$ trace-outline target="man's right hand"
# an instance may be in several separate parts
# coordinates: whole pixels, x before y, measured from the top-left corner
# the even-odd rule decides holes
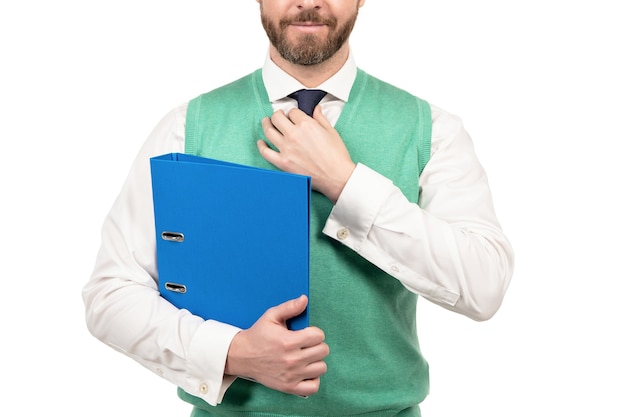
[[[321,329],[313,327],[292,331],[287,328],[287,320],[296,316],[304,311],[308,302],[305,295],[268,309],[251,328],[239,332],[232,341],[228,353],[225,370],[226,374],[252,379],[270,388],[286,393],[303,396],[312,395],[319,390],[320,378],[327,370],[326,364],[323,360],[329,353],[329,346],[324,342],[325,336]]]

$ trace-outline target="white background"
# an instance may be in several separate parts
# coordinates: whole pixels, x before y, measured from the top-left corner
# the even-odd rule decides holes
[[[625,389],[624,294],[624,166],[622,162],[626,83],[624,14],[618,0],[529,0],[525,2],[440,0],[370,0],[363,6],[351,43],[359,67],[462,117],[490,179],[499,218],[518,255],[515,275],[502,308],[492,320],[480,324],[422,301],[418,312],[422,348],[431,366],[431,394],[422,406],[424,416],[626,416],[623,394]],[[1,3],[0,14],[0,131],[2,142],[0,222],[2,226],[0,313],[2,321],[0,415],[187,416],[190,408],[177,399],[174,387],[94,339],[85,329],[81,291],[91,272],[98,245],[101,223],[120,187],[138,148],[161,117],[175,105],[258,68],[265,56],[267,45],[255,1],[139,0],[97,2],[25,0]]]

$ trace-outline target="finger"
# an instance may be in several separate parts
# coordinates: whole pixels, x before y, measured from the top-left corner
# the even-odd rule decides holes
[[[303,379],[307,380],[312,379],[319,378],[327,372],[327,364],[323,361],[317,361],[307,365],[303,371]]]
[[[314,108],[313,117],[320,125],[326,129],[333,127],[323,114],[321,105],[318,105]]]
[[[320,329],[316,327],[310,327],[295,331],[296,336],[300,338],[300,344],[301,348],[308,348],[319,345],[324,342],[325,338],[324,332]]]
[[[308,299],[305,295],[301,295],[301,296],[295,299],[289,300],[283,303],[271,308],[266,311],[265,315],[269,318],[277,322],[282,323],[286,322],[287,320],[296,316],[302,313],[305,309],[308,303]]]
[[[257,147],[259,152],[264,159],[271,163],[275,165],[278,161],[279,157],[279,153],[274,150],[270,148],[264,140],[257,140]]]
[[[293,110],[289,112],[289,117],[281,110],[274,113],[271,117],[271,122],[274,128],[278,130],[281,134],[285,135],[294,124],[291,118],[292,112]],[[305,114],[301,112],[303,115]]]
[[[291,124],[295,124],[301,121],[301,120],[309,118],[309,116],[304,112],[298,108],[294,106],[287,114],[287,118],[293,123]]]
[[[324,360],[328,357],[329,351],[328,346],[324,343],[323,343],[316,346],[300,350],[299,360],[304,368],[305,369],[310,369],[306,372],[311,372],[312,369],[324,368],[325,372],[325,365],[320,365],[314,366],[314,364],[318,364],[325,363]],[[320,373],[312,376],[322,375]],[[309,373],[307,377],[312,377]]]
[[[283,136],[281,132],[274,126],[270,118],[266,117],[261,120],[263,130],[267,139],[279,150],[282,145]]]
[[[319,391],[320,383],[320,377],[315,377],[317,378],[306,379],[299,382],[296,386],[294,390],[293,394],[299,395],[305,397],[315,394]]]

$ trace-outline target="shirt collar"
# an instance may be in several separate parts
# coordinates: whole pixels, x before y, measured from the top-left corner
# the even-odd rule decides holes
[[[301,83],[278,67],[270,58],[268,52],[262,70],[262,77],[271,103],[284,98],[295,91],[305,88]],[[321,89],[341,100],[347,102],[351,88],[356,77],[357,68],[351,51],[348,58],[341,69],[335,74],[316,88]]]

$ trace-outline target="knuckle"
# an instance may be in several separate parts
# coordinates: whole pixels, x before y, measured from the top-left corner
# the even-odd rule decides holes
[[[326,362],[322,361],[320,361],[319,366],[320,370],[319,368],[320,375],[327,373],[328,369]]]
[[[323,342],[325,339],[325,334],[320,328],[316,327],[310,327],[309,330],[310,328],[311,335],[321,342]]]
[[[318,392],[320,387],[320,380],[319,378],[315,378],[307,381],[308,382],[307,386],[307,390],[306,394],[310,395]]]
[[[286,357],[285,357],[283,361],[284,366],[286,370],[292,370],[296,368],[300,365],[300,363],[299,359],[291,355],[290,355]]]
[[[313,326],[309,328],[310,330],[323,337],[325,337],[325,333],[324,332],[321,328]]]
[[[284,352],[293,351],[299,349],[300,346],[300,342],[298,338],[292,337],[292,334],[287,334],[286,337],[282,338],[279,342],[280,343],[280,347]]]

